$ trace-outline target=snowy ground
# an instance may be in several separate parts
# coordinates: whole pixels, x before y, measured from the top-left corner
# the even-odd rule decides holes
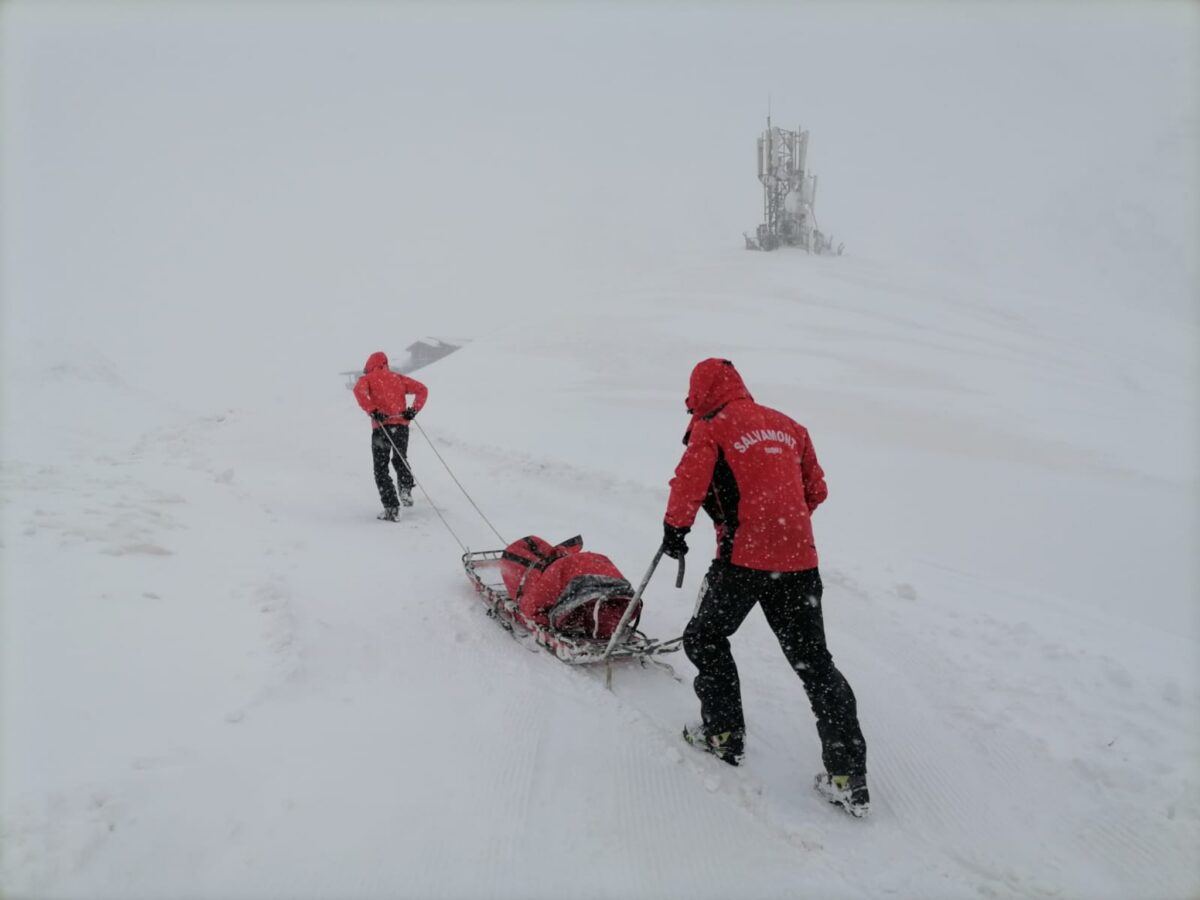
[[[1200,896],[1200,445],[1197,299],[1197,7],[1186,4],[948,6],[944,4],[519,5],[9,3],[0,6],[0,889],[4,898],[862,898],[1192,898]],[[460,567],[461,551],[500,545],[432,453],[435,447],[504,537],[582,535],[636,581],[652,558],[686,419],[682,403],[691,366],[713,354],[734,359],[755,396],[808,426],[831,488],[816,520],[830,649],[855,690],[869,749],[872,816],[852,821],[811,792],[820,752],[805,695],[757,612],[734,638],[749,724],[748,759],[737,771],[689,750],[677,735],[697,710],[686,658],[665,671],[620,668],[613,686],[515,642],[485,616]],[[432,392],[410,452],[423,491],[398,525],[377,522],[367,422],[339,374],[429,335],[460,335],[471,343],[418,373]],[[777,124],[810,126],[822,224],[849,248],[840,259],[737,250],[761,211],[752,145],[771,90]],[[647,591],[646,632],[675,638],[687,622],[712,544],[700,518],[682,592],[662,570]]]
[[[303,373],[304,412],[214,395],[206,409],[186,409],[99,350],[8,347],[4,487],[4,885],[10,896],[792,897],[796,896],[1187,897],[1200,886],[1195,583],[1195,484],[1189,468],[1188,356],[1175,333],[1141,331],[1164,351],[1113,367],[1104,345],[1063,347],[1050,326],[1015,308],[960,301],[861,260],[733,253],[659,277],[598,307],[500,331],[421,371],[432,398],[420,425],[503,535],[583,536],[636,579],[651,559],[685,416],[681,404],[690,364],[711,352],[734,358],[756,395],[807,422],[828,474],[832,497],[817,519],[830,645],[857,693],[870,752],[874,810],[864,823],[827,808],[807,787],[820,755],[802,690],[757,614],[735,638],[750,728],[748,760],[739,772],[693,754],[675,735],[695,710],[686,659],[674,660],[681,684],[659,671],[618,670],[611,695],[598,677],[527,651],[485,618],[457,563],[461,551],[423,496],[398,526],[375,522],[365,420],[334,370]],[[498,544],[417,434],[411,456],[423,485],[461,539],[476,550]],[[683,592],[661,571],[651,586],[645,629],[664,638],[683,630],[709,545],[699,527]],[[1127,439],[1176,421],[1157,442]],[[64,424],[62,404],[85,413]]]

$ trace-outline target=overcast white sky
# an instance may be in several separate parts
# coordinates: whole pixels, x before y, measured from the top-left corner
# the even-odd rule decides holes
[[[997,286],[1042,285],[1059,303],[1096,290],[1196,321],[1198,6],[1193,3],[583,4],[239,3],[189,4],[9,2],[0,7],[4,314],[11,340],[71,336],[72,311],[85,304],[112,310],[110,330],[73,336],[112,345],[264,348],[277,343],[293,360],[317,345],[359,357],[365,330],[400,339],[431,332],[475,336],[523,309],[587,301],[648,268],[737,248],[762,211],[753,150],[770,99],[777,123],[811,129],[810,167],[821,177],[816,211],[822,225],[858,257],[912,259],[975,273]]]

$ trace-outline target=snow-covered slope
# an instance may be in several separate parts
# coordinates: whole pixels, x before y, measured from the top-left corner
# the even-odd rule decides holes
[[[1181,460],[1189,458],[1187,354],[1111,369],[1104,348],[1066,347],[1026,310],[997,307],[859,260],[731,253],[647,281],[604,304],[514,324],[419,372],[432,391],[411,455],[426,495],[398,526],[375,522],[365,421],[334,371],[302,373],[303,417],[292,408],[219,397],[197,414],[100,351],[9,350],[4,488],[4,882],[14,896],[661,896],[1049,896],[1183,896],[1195,889],[1200,803],[1194,769],[1196,734],[1195,483]],[[733,357],[758,397],[809,424],[832,489],[818,519],[830,646],[858,694],[876,800],[870,821],[855,822],[824,806],[807,786],[820,755],[803,692],[758,615],[735,638],[749,718],[750,754],[741,771],[692,755],[676,735],[695,708],[687,660],[674,661],[681,683],[656,670],[618,670],[614,688],[515,642],[485,617],[460,570],[458,539],[478,550],[498,543],[435,459],[429,438],[505,538],[578,533],[636,578],[650,561],[685,418],[681,404],[690,364],[708,353]],[[662,571],[652,584],[644,626],[659,637],[678,635],[690,612],[709,541],[698,527],[683,592]],[[1097,396],[1122,429],[1098,423]],[[64,423],[62,404],[85,412]],[[1141,334],[1170,348],[1173,335]]]
[[[1200,615],[1198,443],[1195,7],[1109,4],[1084,20],[1067,8],[922,6],[544,6],[15,4],[0,4],[0,892],[6,897],[796,898],[915,897],[1187,898],[1200,893]],[[613,687],[516,642],[485,617],[458,558],[500,543],[440,464],[435,448],[503,537],[582,535],[636,580],[651,561],[686,418],[682,402],[691,365],[712,354],[734,359],[756,396],[809,426],[832,492],[816,517],[830,649],[856,691],[869,751],[873,814],[857,822],[828,807],[808,788],[820,754],[804,693],[757,612],[734,638],[750,730],[747,764],[736,771],[690,751],[677,735],[696,710],[689,667],[617,670]],[[418,373],[432,392],[410,452],[423,491],[398,525],[376,522],[366,422],[339,374],[427,334],[461,334],[470,344]],[[761,211],[750,157],[768,89],[778,122],[811,128],[823,227],[847,238],[847,257],[733,250]],[[644,629],[666,639],[683,631],[712,544],[700,520],[682,592],[662,570],[648,590]],[[797,52],[763,53],[766,34]]]

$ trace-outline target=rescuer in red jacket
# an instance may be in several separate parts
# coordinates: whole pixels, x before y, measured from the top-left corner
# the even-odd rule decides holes
[[[417,380],[390,370],[386,353],[379,351],[371,354],[353,391],[361,408],[373,419],[371,444],[375,479],[384,510],[378,518],[394,521],[398,518],[400,505],[413,506],[412,491],[414,479],[407,460],[409,423],[426,404],[428,388]],[[389,469],[389,459],[395,469],[399,490],[398,494]],[[412,405],[408,403],[408,395],[415,395]]]
[[[816,717],[826,773],[817,777],[819,790],[857,816],[865,813],[868,802],[865,743],[858,722],[854,694],[826,648],[821,607],[822,588],[811,520],[812,513],[827,497],[826,483],[807,430],[786,415],[755,403],[731,361],[707,358],[692,371],[686,406],[693,419],[685,437],[686,449],[672,479],[664,526],[663,553],[677,559],[687,552],[686,536],[702,506],[716,529],[716,554],[703,583],[697,608],[684,633],[683,648],[698,671],[694,687],[701,704],[702,722],[685,727],[684,738],[733,765],[740,763],[744,750],[745,728],[738,675],[728,639],[758,602],[792,667],[801,678]]]

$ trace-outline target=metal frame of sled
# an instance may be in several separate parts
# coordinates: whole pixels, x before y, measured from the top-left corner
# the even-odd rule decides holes
[[[654,657],[680,650],[682,637],[664,642],[649,638],[636,628],[641,612],[640,596],[636,601],[638,607],[632,619],[619,632],[620,638],[609,651],[610,639],[574,638],[554,631],[529,620],[521,613],[518,603],[509,596],[498,571],[503,550],[465,552],[462,561],[466,573],[488,608],[488,614],[512,633],[523,632],[534,638],[536,643],[555,655],[560,660],[571,665],[588,665],[630,659],[659,663]]]

